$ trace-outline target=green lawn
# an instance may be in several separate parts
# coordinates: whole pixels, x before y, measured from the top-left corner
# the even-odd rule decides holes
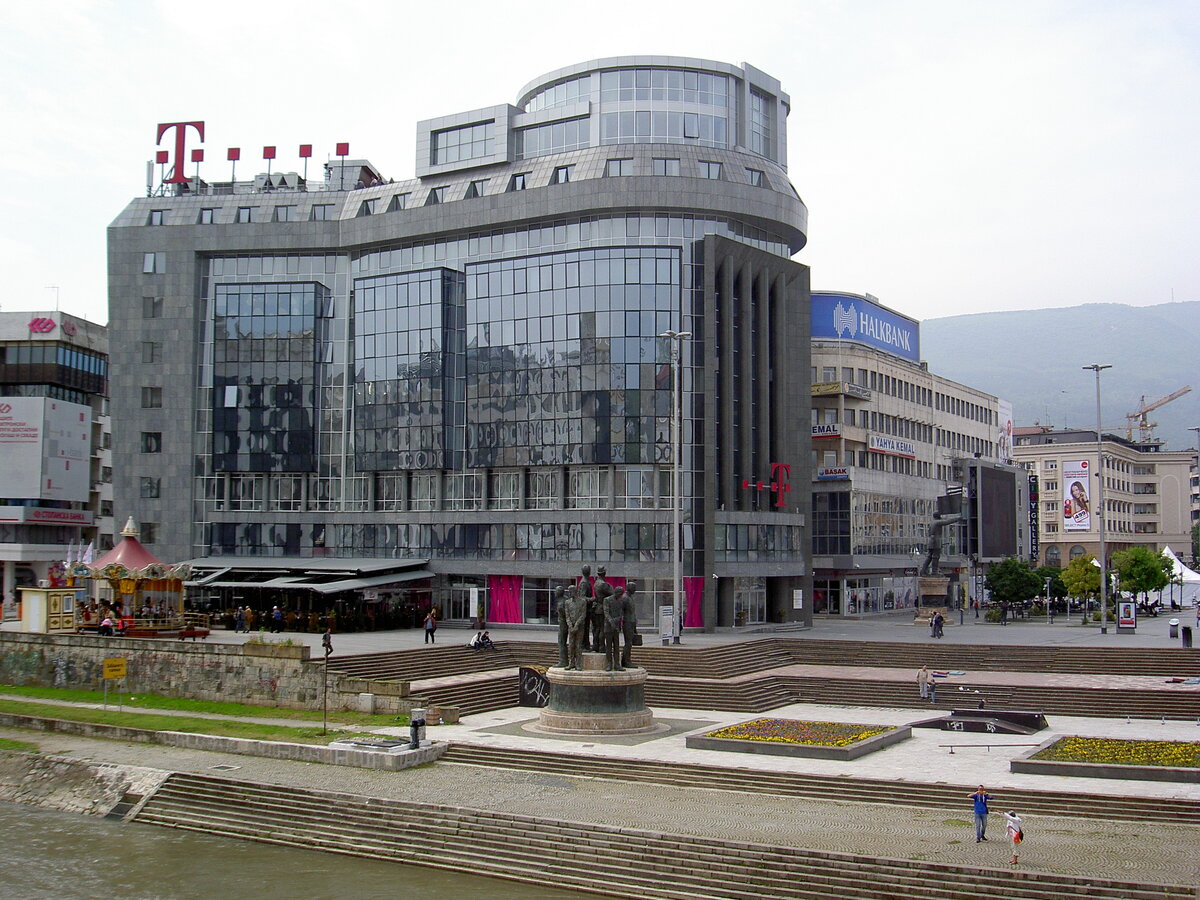
[[[305,710],[227,702],[176,698],[138,692],[132,695],[122,694],[123,704],[128,709],[160,709],[227,716],[287,719],[322,722],[321,710]],[[18,695],[33,698],[85,703],[103,703],[105,692],[9,685],[0,684],[0,694]],[[328,717],[330,723],[383,727],[407,725],[407,716],[372,714],[349,711],[330,711]],[[118,696],[114,688],[109,689],[109,705],[116,705]]]
[[[39,748],[35,743],[4,738],[0,738],[0,751],[14,751],[37,752]]]
[[[115,707],[107,710],[42,704],[32,701],[0,700],[0,713],[87,722],[156,731],[172,731],[262,740],[314,744],[324,744],[347,737],[345,731],[331,732],[322,736],[320,726],[299,727],[264,725],[246,721],[192,717],[156,715],[152,713],[119,711]]]

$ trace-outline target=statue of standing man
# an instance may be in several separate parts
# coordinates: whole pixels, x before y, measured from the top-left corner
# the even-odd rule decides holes
[[[567,629],[567,657],[566,668],[570,670],[580,670],[582,666],[582,642],[587,625],[588,600],[578,595],[574,586],[567,588],[564,606]]]
[[[623,671],[621,660],[621,623],[623,604],[625,593],[624,588],[619,588],[614,591],[610,588],[603,600],[603,643],[605,648],[606,662],[606,670],[611,671]]]
[[[578,594],[584,601],[586,610],[582,640],[583,649],[587,651],[592,649],[590,641],[589,626],[592,606],[594,599],[594,593],[591,575],[591,569],[590,565],[583,565],[582,573],[578,586]]]
[[[559,667],[566,667],[567,661],[568,628],[563,586],[559,585],[554,590],[558,628],[558,633]]]
[[[589,605],[589,617],[591,628],[592,641],[590,649],[594,652],[605,652],[605,601],[614,594],[614,588],[606,581],[606,570],[605,566],[599,566],[593,588],[594,596]]]
[[[636,582],[630,580],[625,589],[622,599],[622,623],[623,645],[621,656],[621,666],[625,668],[632,668],[631,649],[637,635],[637,619],[635,594],[637,587]]]

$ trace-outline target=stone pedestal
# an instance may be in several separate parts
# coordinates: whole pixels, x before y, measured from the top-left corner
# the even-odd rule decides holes
[[[923,576],[918,579],[918,590],[921,598],[922,606],[945,606],[947,597],[950,578],[943,576]]]
[[[539,721],[527,727],[534,732],[570,735],[611,735],[651,733],[665,728],[654,723],[653,715],[644,702],[644,687],[647,676],[646,669],[636,667],[615,671],[605,671],[605,654],[584,653],[582,670],[569,670],[558,667],[551,667],[546,674],[551,686],[549,704],[540,711]]]

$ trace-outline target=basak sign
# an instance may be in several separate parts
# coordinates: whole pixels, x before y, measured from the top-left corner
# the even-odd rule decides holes
[[[160,148],[157,152],[155,160],[159,165],[170,165],[167,176],[163,179],[165,183],[185,183],[190,180],[185,173],[185,162],[197,164],[205,160],[205,149],[197,147],[188,150],[189,138],[203,144],[205,138],[205,121],[189,121],[188,122],[158,123],[155,145]],[[313,144],[300,144],[297,156],[306,160],[313,156]],[[229,147],[226,151],[226,160],[236,163],[241,157],[241,147]],[[334,155],[344,158],[349,154],[349,142],[337,142]],[[275,160],[277,153],[277,146],[263,146],[263,160]]]

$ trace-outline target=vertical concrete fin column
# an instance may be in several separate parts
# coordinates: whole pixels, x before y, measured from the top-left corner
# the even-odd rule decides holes
[[[754,402],[753,367],[755,344],[753,321],[754,298],[753,293],[754,271],[750,261],[743,257],[738,269],[738,281],[740,289],[737,299],[738,313],[738,374],[740,421],[739,433],[734,435],[741,457],[740,477],[753,481],[761,477],[762,473],[755,468],[754,440],[756,429]],[[741,493],[739,508],[749,512],[757,509],[758,491],[744,489]]]

